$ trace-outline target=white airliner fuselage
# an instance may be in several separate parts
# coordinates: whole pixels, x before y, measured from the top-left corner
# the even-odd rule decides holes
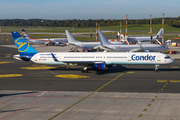
[[[80,64],[102,62],[106,64],[106,65],[115,64],[168,64],[173,62],[173,60],[168,56],[166,54],[149,52],[141,52],[131,53],[127,52],[123,53],[113,52],[99,52],[93,53],[89,52],[83,53],[73,52],[75,53],[67,52],[60,52],[62,53],[55,52],[53,53],[47,52],[43,53],[36,53],[31,59],[31,61],[35,63],[46,64],[56,64],[63,65],[69,63],[75,63]],[[52,55],[52,54],[54,55],[57,60],[58,61],[55,61]]]

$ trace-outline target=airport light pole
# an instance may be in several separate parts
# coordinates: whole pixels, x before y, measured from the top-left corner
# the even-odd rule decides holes
[[[120,34],[119,39],[121,40],[122,28],[122,21],[120,19]]]
[[[126,39],[127,37],[127,14],[126,16]]]
[[[150,32],[151,42],[152,44],[152,15],[150,15]]]
[[[97,18],[96,20],[96,43],[97,41]]]
[[[73,38],[74,36],[74,25],[73,27]]]
[[[162,45],[164,45],[164,12],[162,15],[162,30],[163,28],[162,33]]]

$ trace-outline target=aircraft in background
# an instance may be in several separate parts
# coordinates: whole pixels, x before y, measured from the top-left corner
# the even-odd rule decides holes
[[[162,38],[163,29],[161,28],[159,32],[156,34],[158,35],[152,36],[152,40],[151,41],[151,36],[149,37],[131,37],[127,36],[127,38],[122,34],[121,33],[121,37],[118,31],[118,35],[122,41],[124,41],[129,40],[127,41],[131,43],[135,44],[133,43],[147,42],[154,42],[155,41],[159,43],[160,45],[161,43],[157,40]]]
[[[73,45],[71,46],[83,48],[85,47],[86,48],[93,49],[97,49],[101,46],[100,42],[81,42],[76,40],[68,30],[65,30],[68,41],[68,45]],[[116,44],[121,45],[126,43],[123,42],[113,42],[113,44]]]
[[[88,72],[89,68],[96,70],[106,70],[106,67],[111,67],[114,65],[121,64],[119,65],[126,64],[148,64],[155,65],[155,70],[158,70],[157,66],[161,64],[169,64],[174,62],[175,61],[168,56],[168,55],[161,53],[155,53],[139,52],[135,53],[121,52],[122,53],[116,52],[67,52],[38,52],[20,35],[17,31],[13,31],[12,33],[11,31],[15,43],[19,52],[19,55],[14,55],[14,58],[19,59],[26,61],[31,61],[38,64],[58,65],[69,65],[67,64],[73,65],[71,64],[79,65],[83,66],[81,72]]]
[[[100,30],[99,32],[98,30],[98,34],[100,39],[101,45],[101,49],[103,49],[107,51],[112,51],[127,52],[162,52],[167,50],[167,48],[165,46],[157,44],[140,44],[126,45],[128,44],[122,45],[115,45],[110,43],[105,37]]]
[[[30,37],[27,32],[23,29],[22,28],[23,35],[26,40],[30,43],[43,44],[45,44],[47,46],[52,45],[67,44],[68,42],[69,41],[65,38],[57,38],[43,39],[39,39]]]

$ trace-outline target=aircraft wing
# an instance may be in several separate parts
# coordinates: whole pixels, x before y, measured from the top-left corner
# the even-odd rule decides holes
[[[96,46],[92,49],[97,49],[101,48],[101,45],[97,46]]]
[[[83,49],[83,46],[80,46],[76,44],[72,43],[68,43],[67,45],[75,47],[82,47]]]
[[[142,48],[138,49],[134,49],[128,52],[143,52],[145,50]]]
[[[144,52],[145,51],[141,44],[139,44],[140,46],[140,48],[133,49],[130,51],[128,52]]]
[[[101,49],[108,51],[113,51],[115,50],[106,46],[100,46]]]

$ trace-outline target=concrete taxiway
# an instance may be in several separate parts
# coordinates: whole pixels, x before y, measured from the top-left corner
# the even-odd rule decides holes
[[[110,120],[151,120],[179,120],[180,118],[179,111],[180,113],[180,88],[179,90],[180,81],[179,77],[180,71],[180,61],[176,60],[173,64],[159,66],[159,72],[154,72],[154,65],[124,65],[122,66],[118,65],[101,72],[90,71],[89,73],[80,73],[80,66],[59,66],[61,67],[40,65],[27,62],[19,61],[12,58],[12,55],[18,54],[17,49],[13,47],[13,44],[7,43],[6,46],[1,44],[0,49],[0,120],[12,120],[16,119],[37,120],[57,120],[61,119],[70,120],[85,120],[83,119],[92,120],[97,120],[101,119]],[[69,50],[70,47],[56,46],[47,47],[39,45],[35,45],[36,50],[41,51],[46,51],[54,50],[58,51],[65,50]]]

